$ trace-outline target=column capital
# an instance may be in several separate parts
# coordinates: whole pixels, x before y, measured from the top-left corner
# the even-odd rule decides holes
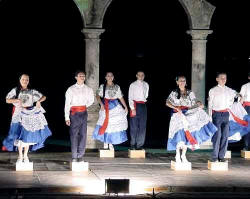
[[[207,36],[213,32],[212,30],[189,30],[188,29],[187,34],[190,34],[191,35],[193,40],[206,40]]]
[[[82,31],[82,33],[84,33],[86,39],[99,39],[100,35],[106,30],[104,29],[88,29],[84,28]]]

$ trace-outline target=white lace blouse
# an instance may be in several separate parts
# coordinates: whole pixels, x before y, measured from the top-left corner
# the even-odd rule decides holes
[[[18,95],[18,100],[19,98],[22,102],[22,106],[24,107],[28,107],[33,106],[33,104],[39,100],[43,95],[44,94],[42,94],[36,90],[34,89],[27,89],[23,90],[20,90],[19,94]],[[16,97],[16,92],[17,88],[14,88],[7,94],[6,99],[15,99]]]
[[[167,102],[171,103],[174,106],[184,106],[191,107],[195,105],[196,103],[196,99],[195,94],[191,91],[187,91],[187,94],[185,95],[181,95],[179,99],[177,99],[178,94],[177,91],[172,91],[167,99]]]
[[[123,97],[123,95],[119,86],[119,85],[116,84],[112,86],[108,86],[107,84],[105,91],[105,98],[110,99],[119,99]],[[97,95],[100,95],[98,96],[103,97],[103,88],[104,84],[101,84],[97,91]]]

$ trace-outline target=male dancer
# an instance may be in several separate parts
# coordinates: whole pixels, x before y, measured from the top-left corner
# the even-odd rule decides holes
[[[209,114],[212,118],[213,123],[218,129],[217,131],[212,138],[213,148],[212,157],[212,161],[215,162],[224,162],[226,161],[224,157],[227,150],[228,143],[229,129],[229,114],[228,110],[231,105],[232,105],[237,94],[238,93],[234,90],[233,90],[225,85],[227,80],[227,74],[222,72],[217,74],[216,80],[218,83],[218,85],[209,90]]]
[[[84,84],[85,78],[85,73],[82,71],[77,71],[75,74],[76,83],[68,88],[66,92],[65,109],[65,117],[66,125],[70,126],[71,151],[72,153],[72,162],[83,161],[83,157],[85,153],[86,142],[87,130],[87,116],[88,116],[86,108],[93,104],[94,100],[94,94],[91,88]]]
[[[131,146],[131,150],[142,150],[143,144],[144,146],[146,132],[147,112],[146,102],[148,97],[149,87],[148,83],[144,81],[145,75],[143,71],[138,71],[136,75],[137,80],[130,85],[129,90],[129,95],[128,97],[130,109],[131,109],[130,114],[130,130],[131,140],[130,144]]]

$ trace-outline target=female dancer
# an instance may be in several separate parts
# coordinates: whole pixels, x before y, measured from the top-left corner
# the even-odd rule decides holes
[[[51,133],[44,115],[44,110],[41,106],[41,102],[45,101],[46,97],[36,90],[29,88],[29,77],[27,74],[23,74],[19,79],[19,85],[15,88],[14,88],[7,94],[6,101],[9,104],[14,104],[13,108],[11,124],[9,131],[8,136],[4,139],[3,144],[6,150],[11,151],[18,149],[19,155],[16,163],[23,162],[29,162],[28,153],[30,145],[32,152],[43,147],[43,145],[47,137],[51,135]]]
[[[177,89],[171,93],[166,101],[166,106],[170,107],[173,111],[170,122],[169,129],[169,134],[168,139],[167,150],[176,150],[176,162],[189,162],[186,158],[186,152],[188,147],[193,150],[200,147],[198,145],[210,139],[216,131],[217,129],[212,123],[207,113],[203,110],[203,106],[201,102],[197,101],[194,93],[186,88],[186,78],[183,76],[176,77]],[[180,150],[183,150],[181,155]]]
[[[113,72],[107,72],[105,78],[106,80],[105,84],[100,85],[99,89],[97,91],[97,95],[96,97],[101,107],[99,114],[99,118],[95,129],[93,133],[93,138],[105,143],[104,144],[104,148],[113,150],[114,149],[112,144],[119,144],[127,141],[127,137],[126,130],[128,126],[127,117],[128,109],[123,97],[120,87],[116,84],[113,83],[114,77]],[[120,105],[119,100],[123,106]]]

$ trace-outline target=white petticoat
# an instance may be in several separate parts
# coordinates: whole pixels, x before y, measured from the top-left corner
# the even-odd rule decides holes
[[[185,116],[181,113],[173,113],[173,114],[170,121],[169,130],[169,138],[172,139],[175,135],[175,133],[183,129],[188,130],[191,132],[196,131],[198,131],[205,125],[209,122],[210,122],[210,118],[206,112],[202,109],[198,107],[187,111],[185,114]]]
[[[28,131],[34,132],[41,129],[44,129],[47,124],[48,126],[48,124],[44,115],[45,111],[42,107],[39,108],[35,107],[31,110],[19,107],[16,107],[14,113],[12,117],[12,123],[16,123],[20,122],[23,127]]]
[[[109,111],[109,118],[108,125],[105,131],[107,133],[120,132],[125,130],[128,128],[127,115],[127,114],[123,108],[119,103],[116,107],[110,110]],[[97,126],[98,125],[102,126],[104,122],[105,116],[105,110],[100,110],[99,113],[99,118],[97,122]]]

